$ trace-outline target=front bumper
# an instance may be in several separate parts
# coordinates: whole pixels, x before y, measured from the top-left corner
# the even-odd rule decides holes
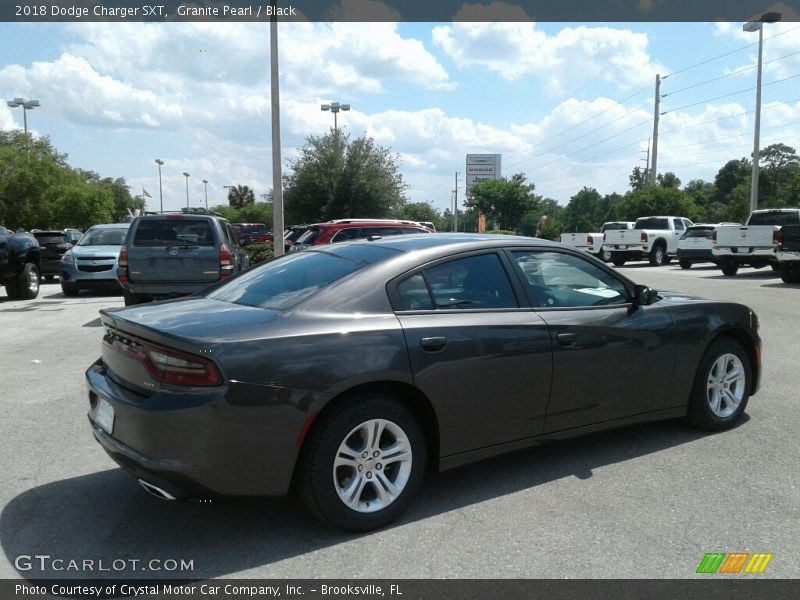
[[[76,261],[61,262],[58,272],[61,282],[77,289],[99,289],[103,288],[120,289],[120,285],[116,278],[116,261],[91,260],[90,258],[81,258],[76,265]]]
[[[289,490],[299,449],[297,441],[309,414],[289,402],[269,401],[269,388],[233,382],[210,388],[164,388],[146,397],[117,385],[106,371],[103,361],[99,360],[86,371],[90,405],[88,417],[96,439],[113,460],[136,477],[164,489],[175,497],[246,496],[285,495]],[[100,397],[112,406],[114,417],[110,434],[98,425],[96,413]]]

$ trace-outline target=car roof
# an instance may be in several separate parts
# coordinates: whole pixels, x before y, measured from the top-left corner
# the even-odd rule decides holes
[[[438,233],[430,235],[395,235],[383,237],[376,236],[373,240],[361,240],[344,242],[354,244],[373,244],[387,247],[405,252],[438,248],[448,246],[457,246],[459,250],[479,249],[488,245],[494,246],[520,244],[532,244],[559,247],[567,247],[562,244],[531,237],[496,234],[458,233]],[[319,250],[325,250],[325,247],[320,247]]]
[[[97,224],[90,227],[89,229],[95,229],[116,228],[120,228],[122,227],[127,228],[132,224],[128,222],[123,223],[98,224]]]

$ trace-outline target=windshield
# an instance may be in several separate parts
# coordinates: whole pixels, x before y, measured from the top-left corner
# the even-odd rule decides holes
[[[332,284],[370,265],[387,259],[397,254],[397,250],[368,244],[339,245],[334,252],[327,247],[325,251],[311,251],[292,253],[251,270],[209,293],[207,297],[220,301],[273,310],[286,310]]]
[[[40,244],[61,244],[66,242],[65,235],[61,232],[34,232],[34,236]]]
[[[106,245],[121,246],[125,239],[128,227],[120,227],[118,228],[107,228],[89,229],[78,242],[77,246],[101,246]]]
[[[704,238],[711,239],[714,228],[712,225],[708,227],[692,227],[687,230],[681,238],[681,239],[694,238]]]

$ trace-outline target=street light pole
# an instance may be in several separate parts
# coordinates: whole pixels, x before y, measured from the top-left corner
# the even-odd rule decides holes
[[[187,172],[183,172],[184,177],[185,175],[186,181],[186,193],[187,211],[190,207],[189,200],[189,194],[188,181],[190,174]]]
[[[773,23],[780,20],[782,14],[775,12],[769,12],[763,14],[759,19],[749,22],[743,25],[743,30],[747,32],[753,32],[758,31],[759,35],[758,50],[757,73],[756,96],[754,135],[754,148],[752,158],[752,173],[750,203],[750,211],[752,212],[758,209],[758,186],[760,162],[760,126],[762,73],[763,27],[763,23]]]
[[[331,111],[334,116],[334,127],[335,131],[338,131],[338,123],[337,116],[339,111],[350,111],[350,104],[341,104],[338,102],[332,102],[329,104],[321,104],[321,111]]]
[[[24,131],[26,138],[28,134],[27,121],[27,110],[31,110],[40,106],[39,100],[29,100],[19,97],[7,101],[7,106],[11,108],[22,107],[23,111]]]
[[[201,181],[204,183],[205,199],[206,211],[208,211],[208,202],[207,187],[208,181],[204,179],[204,180]]]
[[[164,161],[160,159],[155,159],[155,163],[158,165],[159,183],[160,208],[160,213],[163,214],[163,197],[162,180],[161,167],[164,163]]]

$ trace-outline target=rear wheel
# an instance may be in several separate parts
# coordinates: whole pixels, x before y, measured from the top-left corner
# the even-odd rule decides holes
[[[612,252],[608,250],[604,250],[599,253],[599,257],[602,261],[607,263],[612,261]]]
[[[666,258],[666,252],[664,246],[660,244],[656,244],[651,250],[649,254],[649,261],[652,266],[661,266],[665,264]]]
[[[38,269],[34,263],[26,263],[23,269],[11,285],[16,287],[16,296],[21,299],[33,299],[37,297],[39,292],[39,287],[40,275]]]
[[[128,289],[123,289],[124,304],[127,306],[135,305],[143,302],[143,299],[138,295],[127,290]]]
[[[735,260],[729,259],[722,262],[721,267],[722,272],[726,276],[734,276],[737,274],[739,266]]]
[[[690,269],[692,266],[692,262],[688,260],[681,260],[680,259],[679,264],[682,269]]]
[[[622,266],[626,263],[626,259],[623,253],[617,252],[612,252],[612,261],[615,266]]]
[[[706,430],[723,430],[732,427],[741,417],[746,407],[749,398],[751,382],[751,373],[750,362],[744,349],[739,343],[730,339],[724,338],[713,342],[704,355],[698,368],[689,404],[688,417],[691,423]]]
[[[381,527],[391,522],[406,510],[421,485],[426,466],[427,452],[423,431],[415,417],[403,404],[387,396],[372,393],[359,396],[337,410],[322,417],[307,440],[298,473],[300,494],[310,510],[322,520],[337,527],[353,531],[364,531]]]
[[[780,275],[783,282],[789,284],[793,284],[800,283],[800,263],[780,263]]]

